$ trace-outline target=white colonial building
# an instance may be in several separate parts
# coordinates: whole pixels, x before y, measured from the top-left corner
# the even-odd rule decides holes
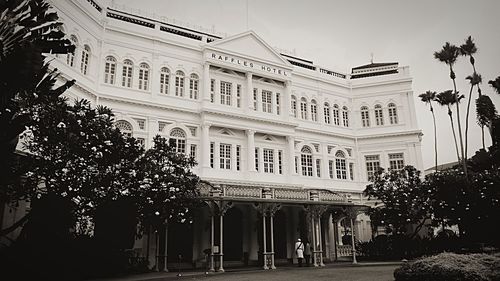
[[[76,46],[75,54],[57,57],[51,64],[61,70],[63,79],[76,79],[76,85],[66,93],[70,98],[85,98],[97,104],[112,108],[116,115],[116,125],[149,147],[156,134],[175,139],[179,150],[194,157],[199,164],[194,169],[199,176],[213,185],[199,187],[207,206],[197,211],[193,225],[171,225],[155,239],[149,234],[135,244],[136,252],[161,269],[167,261],[177,261],[177,255],[181,253],[186,261],[198,266],[204,259],[204,252],[211,252],[213,259],[230,263],[261,263],[272,269],[276,263],[294,261],[294,242],[298,238],[309,241],[315,252],[317,265],[351,254],[351,228],[357,240],[366,241],[371,239],[372,233],[369,217],[360,213],[368,203],[362,194],[370,177],[378,167],[399,169],[408,163],[422,170],[420,131],[417,125],[409,68],[395,63],[373,63],[353,68],[351,73],[342,73],[324,68],[308,60],[277,52],[252,30],[224,38],[129,12],[122,8],[108,7],[94,0],[52,1],[64,25],[64,31]],[[217,262],[216,269],[223,270],[223,262]]]

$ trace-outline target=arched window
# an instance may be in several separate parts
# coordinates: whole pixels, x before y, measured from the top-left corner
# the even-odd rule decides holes
[[[190,75],[190,87],[189,98],[192,99],[198,99],[198,88],[199,80],[198,75],[193,73],[193,74]]]
[[[324,109],[323,107],[324,113],[324,120],[326,124],[331,124],[331,120],[330,107],[328,103],[326,101],[324,104]]]
[[[105,83],[114,85],[115,84],[116,70],[116,59],[112,56],[107,56],[105,60],[104,82]]]
[[[132,137],[133,128],[131,124],[128,122],[124,120],[120,120],[115,123],[115,127],[119,129],[121,132],[123,134],[129,137]]]
[[[394,103],[390,103],[388,106],[388,110],[389,116],[390,124],[398,124],[398,120],[397,111],[396,105]]]
[[[383,114],[382,106],[379,104],[378,104],[374,106],[375,119],[376,123],[377,126],[381,126],[384,125]]]
[[[308,146],[304,146],[301,150],[301,157],[302,175],[305,176],[313,176],[313,172],[312,155],[312,150]]]
[[[301,114],[301,119],[306,120],[307,120],[307,100],[305,98],[301,98],[300,106]]]
[[[317,105],[315,100],[312,100],[311,103],[311,120],[316,122],[318,121],[317,114]]]
[[[183,72],[179,70],[179,71],[176,72],[175,85],[175,95],[178,96],[183,97],[184,95],[184,81],[185,77],[184,72]]]
[[[362,106],[360,110],[361,110],[361,113],[362,127],[369,127],[370,125],[369,114],[368,107],[366,106]]]
[[[169,92],[169,84],[170,72],[168,68],[166,67],[162,67],[160,73],[160,93],[168,94]]]
[[[149,80],[149,65],[145,63],[141,63],[139,66],[139,83],[138,88],[141,90],[148,90]]]
[[[292,96],[291,99],[291,108],[292,114],[296,119],[297,117],[297,101],[295,96]]]
[[[132,79],[133,69],[133,65],[132,61],[127,59],[123,62],[122,75],[122,86],[127,87],[132,87]]]
[[[336,171],[336,178],[339,179],[347,179],[347,171],[345,155],[343,151],[338,150],[335,155]]]
[[[170,145],[174,146],[177,153],[185,153],[186,151],[186,135],[184,131],[182,129],[178,128],[173,128],[170,133],[170,137],[169,141]]]
[[[333,106],[333,115],[334,125],[335,125],[339,126],[340,124],[339,105],[335,104]]]
[[[343,106],[342,110],[343,122],[343,126],[345,127],[349,127],[349,119],[348,108],[345,106]]]
[[[75,53],[76,49],[78,46],[78,40],[76,36],[75,35],[71,35],[70,38],[71,43],[75,46],[75,51],[72,52],[67,54],[67,64],[72,67],[74,66],[75,57]]]
[[[90,57],[91,51],[89,46],[85,44],[81,54],[81,67],[80,69],[82,74],[87,75],[90,61]]]

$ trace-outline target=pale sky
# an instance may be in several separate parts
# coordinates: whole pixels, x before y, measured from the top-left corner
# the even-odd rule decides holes
[[[417,96],[429,89],[438,92],[453,88],[447,67],[433,58],[433,53],[441,49],[446,41],[459,46],[470,34],[474,39],[479,50],[476,56],[476,68],[483,78],[482,91],[489,96],[500,111],[500,98],[486,82],[500,75],[500,1],[428,0],[411,1],[405,0],[358,1],[310,0],[174,0],[114,0],[115,4],[126,5],[146,12],[211,29],[232,35],[251,29],[272,46],[292,51],[299,57],[310,60],[326,68],[342,72],[349,72],[350,68],[368,63],[373,52],[375,62],[398,62],[402,65],[409,65],[412,78],[418,123],[424,134],[422,145],[424,168],[433,166],[434,158],[432,117],[428,109]],[[435,104],[437,116],[439,164],[457,161],[449,120],[445,109]],[[468,97],[469,85],[464,78],[473,73],[468,59],[460,58],[456,65],[457,85],[459,91]],[[481,146],[480,128],[476,125],[474,99],[478,96],[476,91],[472,100],[469,135],[469,156]],[[466,99],[460,108],[465,118]],[[487,133],[487,147],[491,142]]]

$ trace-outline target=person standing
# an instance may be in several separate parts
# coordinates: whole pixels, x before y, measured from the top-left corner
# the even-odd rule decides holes
[[[304,252],[304,257],[306,262],[306,266],[308,267],[310,266],[311,256],[311,247],[309,242],[307,241],[306,240]]]
[[[301,267],[302,267],[302,264],[304,256],[304,245],[301,240],[302,239],[298,238],[296,243],[295,244],[295,251],[297,256],[298,262],[298,266]]]

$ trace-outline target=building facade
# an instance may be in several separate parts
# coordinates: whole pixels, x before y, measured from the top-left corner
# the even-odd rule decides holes
[[[260,263],[266,268],[274,268],[277,263],[295,261],[294,244],[298,237],[311,243],[316,266],[352,254],[353,231],[356,240],[369,241],[373,234],[369,217],[363,214],[363,208],[372,204],[361,194],[370,178],[379,167],[399,169],[406,165],[413,165],[422,171],[420,140],[421,132],[417,125],[409,68],[395,63],[375,63],[353,68],[351,73],[342,73],[326,69],[308,60],[277,52],[253,31],[223,37],[164,22],[160,19],[132,13],[122,8],[90,0],[84,1],[51,1],[64,24],[63,30],[76,46],[75,54],[54,56],[53,66],[62,72],[62,79],[76,79],[76,83],[66,94],[71,98],[85,98],[93,103],[110,107],[116,115],[116,126],[141,141],[146,148],[151,146],[153,137],[158,134],[175,140],[178,150],[194,157],[199,164],[193,169],[201,178],[211,184],[199,186],[206,205],[197,210],[192,224],[172,225],[158,233],[149,233],[135,243],[136,255],[146,257],[151,265],[161,269],[182,255],[183,260],[194,265],[202,265],[208,252],[212,269],[222,271],[225,264]]]

